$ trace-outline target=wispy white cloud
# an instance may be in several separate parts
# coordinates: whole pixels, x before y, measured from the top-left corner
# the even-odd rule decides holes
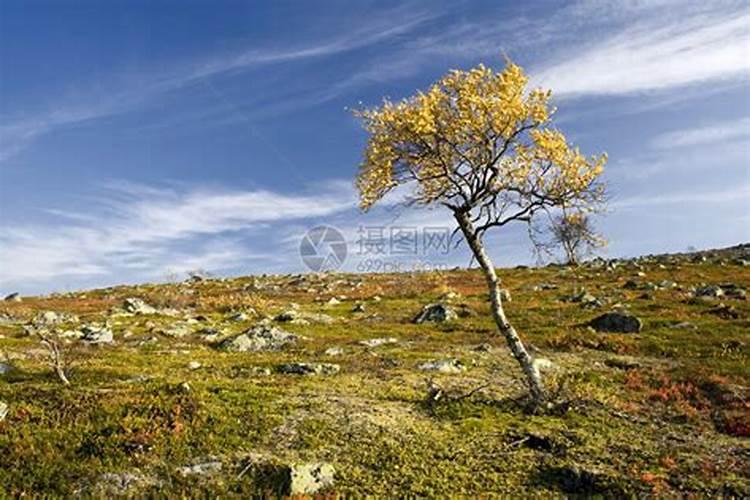
[[[746,143],[750,138],[750,118],[747,117],[726,122],[712,124],[704,127],[690,128],[667,132],[655,138],[652,144],[656,149],[667,149],[707,145],[715,145],[729,141],[734,141],[738,140],[745,141],[750,152],[750,143]]]
[[[91,210],[83,217],[71,218],[69,212],[59,223],[40,226],[0,226],[0,286],[10,288],[42,283],[53,289],[51,284],[62,277],[81,277],[100,276],[111,281],[122,281],[125,277],[145,279],[159,275],[167,270],[184,270],[198,267],[225,269],[239,266],[249,259],[261,257],[240,243],[244,232],[264,228],[270,232],[274,224],[328,215],[352,208],[354,203],[352,187],[335,181],[307,194],[291,195],[263,190],[246,191],[228,190],[197,190],[181,192],[170,189],[138,188],[132,184],[107,189],[110,196],[97,204],[98,210]]]
[[[750,184],[746,184],[723,189],[699,192],[691,191],[668,193],[664,193],[657,195],[641,195],[626,197],[620,199],[616,199],[610,204],[610,208],[616,211],[624,209],[634,209],[658,206],[663,205],[673,205],[688,204],[692,206],[729,203],[733,204],[739,201],[747,201],[750,205]]]
[[[687,18],[673,15],[655,20],[642,21],[623,31],[574,49],[561,61],[552,61],[543,65],[534,73],[537,84],[553,88],[557,96],[612,95],[659,90],[701,83],[747,78],[750,74],[750,14],[746,9],[718,13],[702,14]]]

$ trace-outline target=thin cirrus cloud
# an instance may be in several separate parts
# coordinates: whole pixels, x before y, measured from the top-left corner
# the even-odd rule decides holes
[[[697,192],[680,192],[657,195],[639,195],[616,200],[610,204],[610,208],[614,210],[627,209],[636,209],[645,208],[663,205],[688,204],[695,207],[696,206],[716,204],[731,204],[741,201],[750,199],[750,184],[745,184],[725,189]]]
[[[719,123],[712,124],[707,126],[677,130],[665,133],[655,138],[652,144],[656,149],[665,149],[690,147],[721,143],[732,141],[745,141],[750,140],[750,117],[746,117],[741,119]]]
[[[630,28],[604,40],[563,61],[548,63],[535,72],[535,83],[553,88],[557,96],[574,97],[585,95],[618,95],[659,90],[713,81],[744,79],[750,75],[750,14],[746,12],[729,12],[722,15],[699,15],[665,24],[652,22]]]
[[[63,213],[58,223],[39,226],[0,227],[0,287],[27,289],[41,283],[56,289],[53,283],[61,278],[98,276],[116,278],[118,271],[127,270],[130,277],[143,279],[168,270],[177,271],[202,267],[214,269],[246,261],[250,258],[266,258],[270,256],[254,253],[240,243],[238,232],[269,225],[329,215],[352,208],[355,202],[351,186],[341,182],[332,182],[319,188],[315,193],[293,195],[264,190],[243,191],[219,190],[197,190],[185,192],[125,184],[108,187],[110,198],[98,202],[97,216]]]

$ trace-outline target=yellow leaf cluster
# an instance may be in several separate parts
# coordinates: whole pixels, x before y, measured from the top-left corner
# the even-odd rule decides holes
[[[508,60],[504,69],[499,72],[482,65],[466,71],[452,70],[426,91],[397,102],[385,100],[381,106],[356,112],[369,136],[367,145],[356,182],[362,208],[368,209],[393,187],[406,182],[415,182],[414,196],[419,202],[427,204],[442,201],[456,195],[462,189],[470,190],[467,179],[493,178],[494,189],[539,189],[552,194],[573,192],[585,188],[601,173],[606,157],[586,159],[577,149],[570,146],[561,132],[547,126],[554,111],[549,104],[551,91],[539,89],[527,91],[528,77],[520,67]]]

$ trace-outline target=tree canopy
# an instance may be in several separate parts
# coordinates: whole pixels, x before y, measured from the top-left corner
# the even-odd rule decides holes
[[[379,107],[355,111],[370,135],[356,183],[360,194],[361,207],[366,211],[396,186],[413,182],[409,202],[425,205],[442,204],[456,211],[478,210],[473,214],[475,221],[483,220],[478,232],[516,220],[529,221],[537,211],[554,207],[574,207],[583,209],[599,200],[601,190],[596,183],[606,161],[606,155],[586,157],[575,147],[569,144],[563,133],[550,124],[555,110],[549,104],[551,91],[541,89],[526,90],[529,78],[518,65],[507,59],[505,68],[498,72],[482,64],[467,71],[453,70],[425,91],[397,102],[386,100]]]

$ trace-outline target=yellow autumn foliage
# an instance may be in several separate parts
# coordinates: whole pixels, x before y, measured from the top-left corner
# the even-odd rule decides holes
[[[384,101],[380,107],[355,111],[369,136],[367,145],[356,182],[362,208],[367,210],[395,186],[415,181],[413,195],[418,203],[451,202],[474,203],[477,199],[468,200],[483,181],[489,181],[482,196],[508,190],[535,193],[552,198],[568,198],[584,192],[602,172],[607,156],[587,157],[568,143],[564,135],[549,124],[554,111],[549,104],[551,91],[539,89],[527,90],[528,77],[520,67],[507,59],[505,68],[498,72],[481,64],[467,71],[453,70],[425,91],[398,102]]]

